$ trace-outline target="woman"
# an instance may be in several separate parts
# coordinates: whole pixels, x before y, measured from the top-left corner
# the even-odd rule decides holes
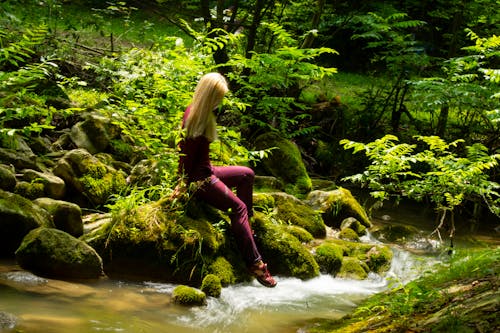
[[[263,286],[274,287],[276,282],[269,272],[256,246],[249,223],[249,218],[253,215],[252,202],[252,197],[254,173],[250,168],[241,166],[212,166],[209,157],[209,144],[217,138],[216,127],[216,118],[213,112],[221,103],[225,94],[228,90],[228,86],[224,77],[218,73],[210,73],[203,76],[198,83],[194,93],[192,101],[185,112],[183,120],[184,137],[180,144],[180,156],[179,166],[181,171],[186,177],[187,183],[196,182],[200,185],[194,194],[197,198],[206,202],[216,208],[225,211],[230,210],[231,228],[242,255],[250,271]],[[235,195],[230,188],[236,188],[236,195]]]

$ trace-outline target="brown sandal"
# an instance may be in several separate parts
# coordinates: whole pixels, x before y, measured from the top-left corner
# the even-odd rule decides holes
[[[267,268],[267,264],[263,263],[262,261],[258,261],[258,262],[254,264],[250,267],[250,271],[252,275],[256,278],[259,283],[266,287],[270,287],[270,288],[274,287],[278,284],[277,283],[271,275]]]

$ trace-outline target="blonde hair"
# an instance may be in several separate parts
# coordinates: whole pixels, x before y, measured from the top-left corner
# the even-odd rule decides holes
[[[185,122],[186,136],[189,137],[205,136],[209,141],[213,141],[217,138],[216,125],[216,118],[213,111],[221,103],[224,96],[228,89],[228,85],[226,80],[220,73],[208,73],[201,78],[196,87],[190,106],[190,112]]]

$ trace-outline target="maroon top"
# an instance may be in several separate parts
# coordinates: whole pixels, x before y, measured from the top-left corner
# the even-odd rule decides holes
[[[184,138],[179,144],[180,150],[179,169],[187,178],[188,183],[195,181],[203,180],[209,177],[213,174],[212,167],[209,156],[209,147],[210,143],[205,136],[199,136],[192,138]],[[185,122],[190,111],[190,106],[185,111],[182,123],[182,127],[184,128]]]

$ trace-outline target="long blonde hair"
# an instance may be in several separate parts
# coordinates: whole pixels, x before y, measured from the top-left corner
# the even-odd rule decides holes
[[[185,123],[186,137],[190,137],[205,136],[211,142],[215,140],[217,136],[216,127],[216,118],[213,111],[221,103],[224,96],[228,89],[228,85],[226,80],[221,74],[213,72],[215,73],[208,73],[201,78],[197,85],[190,105],[190,111]]]

